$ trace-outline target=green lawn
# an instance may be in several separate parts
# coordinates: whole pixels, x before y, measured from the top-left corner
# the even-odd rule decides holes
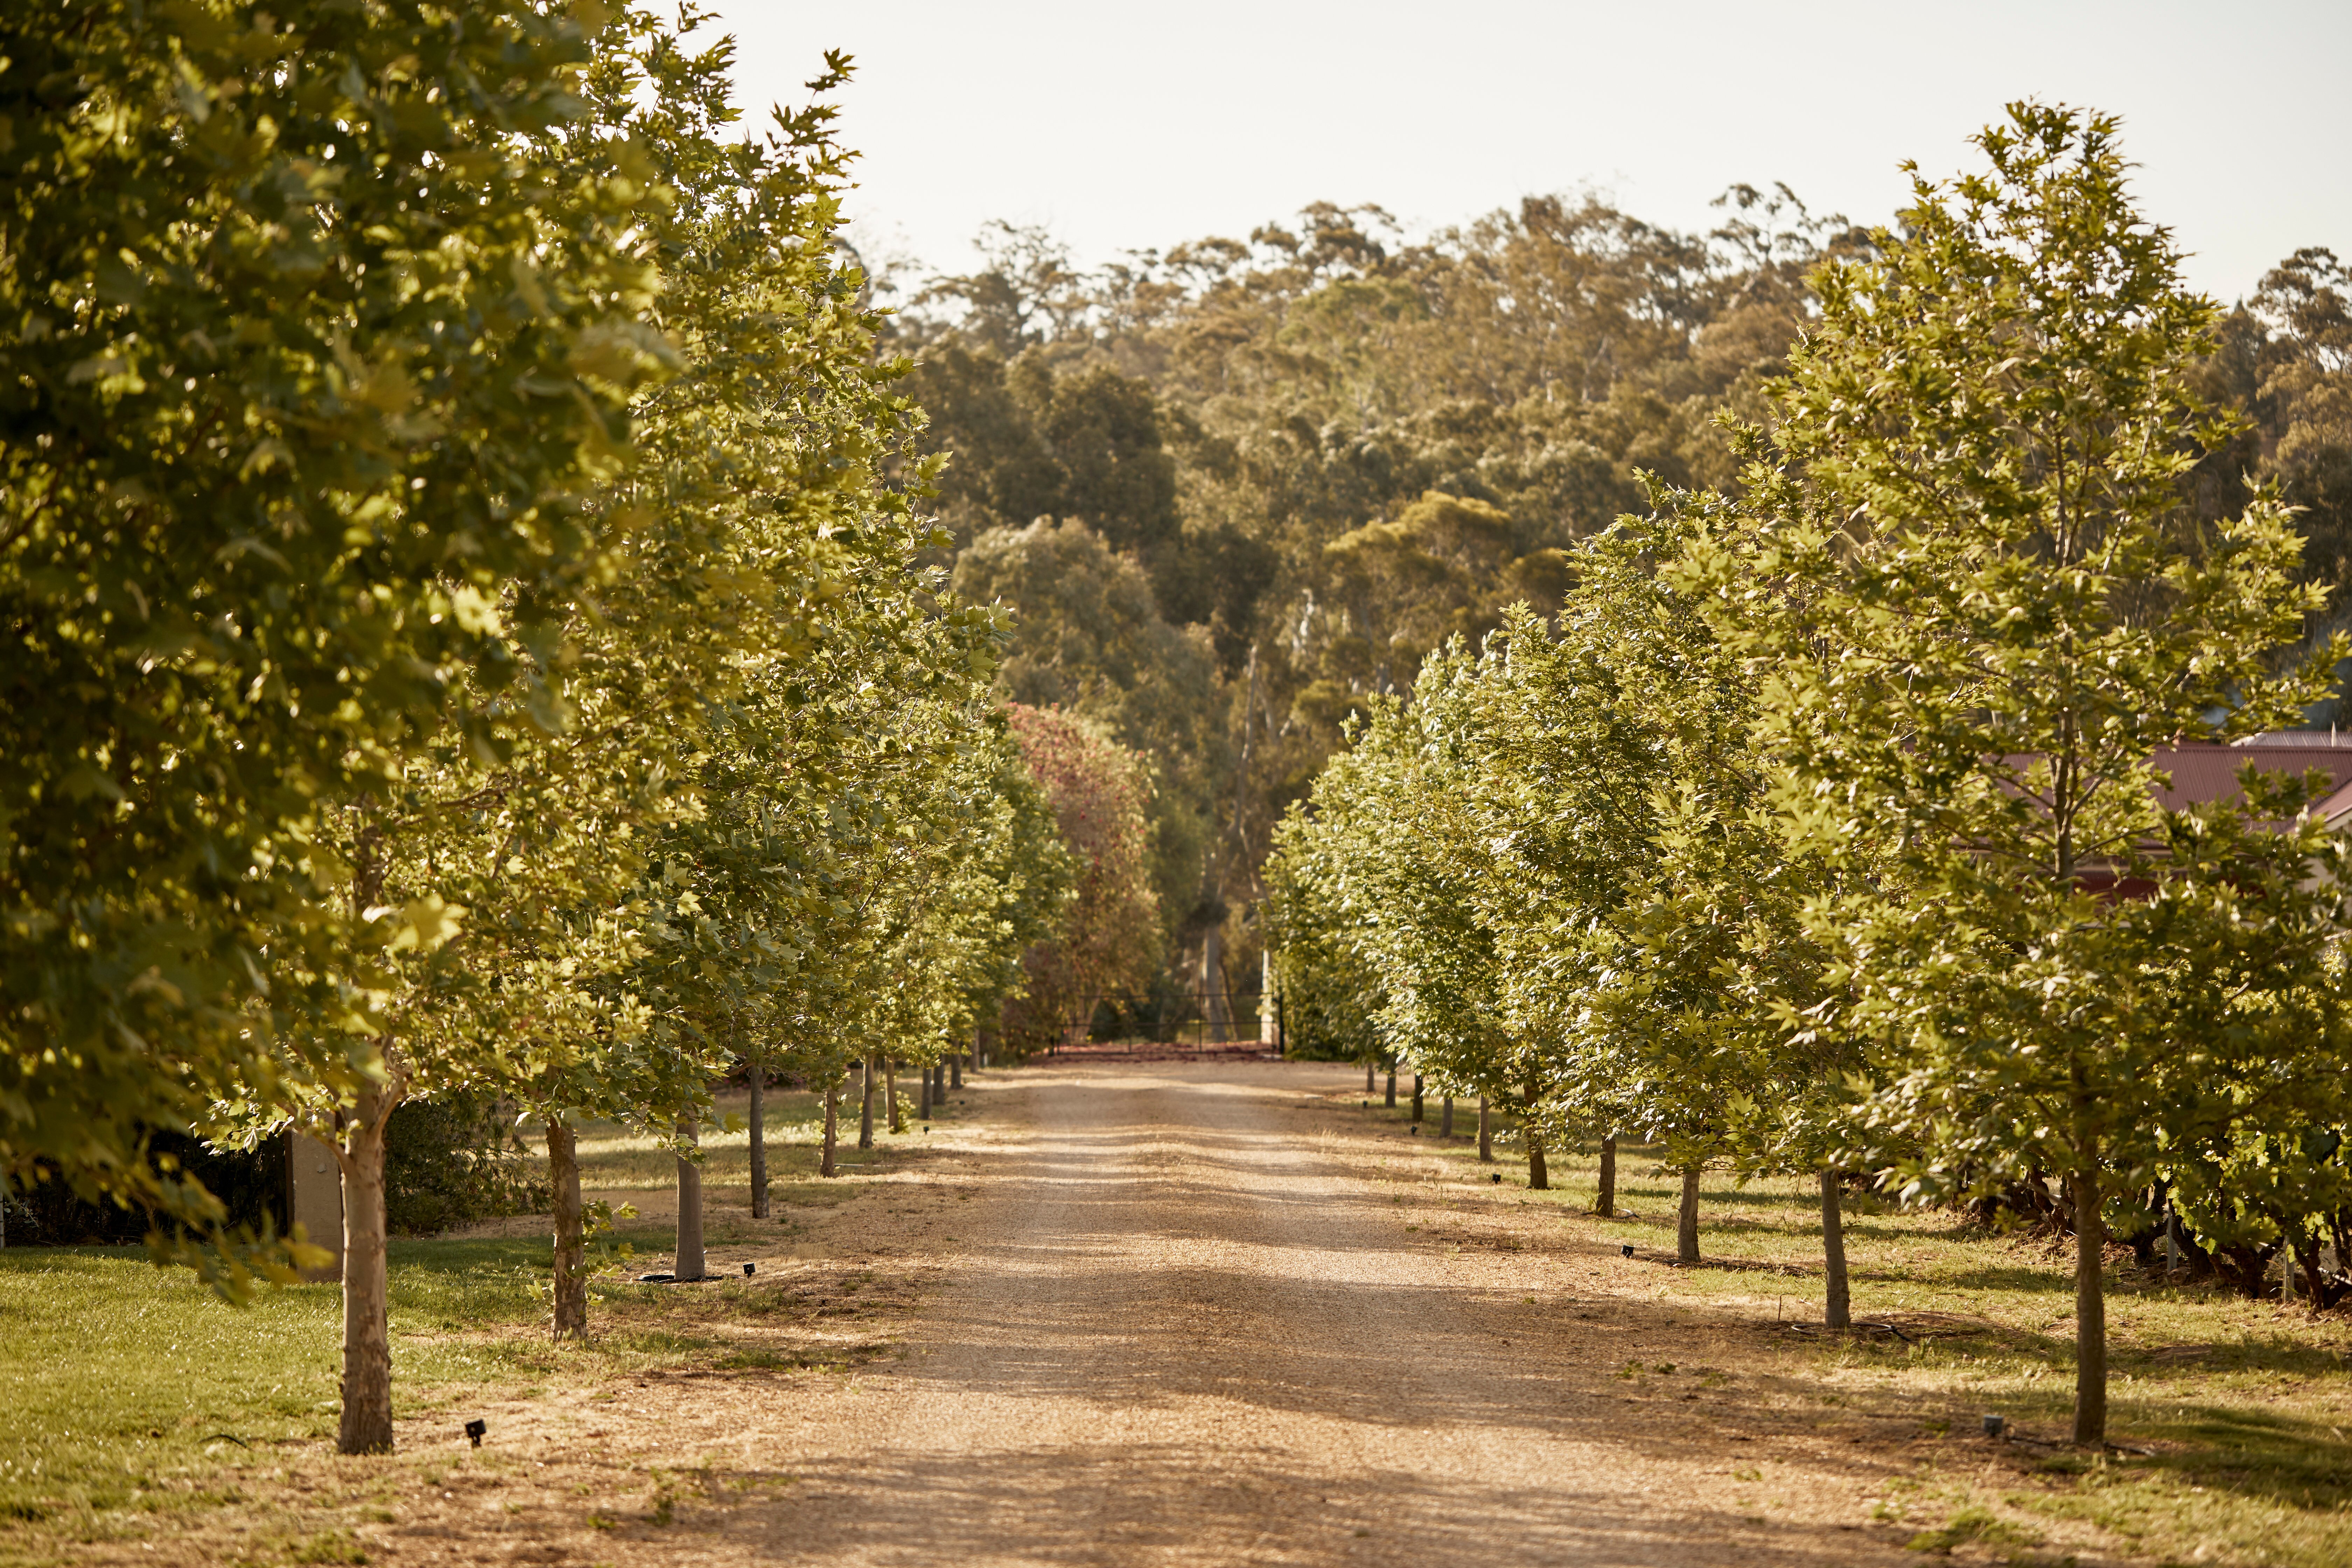
[[[156,1269],[138,1247],[0,1249],[0,1524],[50,1516],[219,1503],[204,1483],[219,1458],[287,1440],[332,1437],[339,1410],[340,1289],[331,1283],[262,1291],[246,1309],[221,1304],[183,1271]],[[606,1273],[593,1288],[592,1347],[558,1350],[541,1338],[551,1264],[549,1238],[536,1234],[510,1237],[394,1239],[389,1250],[395,1413],[403,1418],[430,1413],[479,1384],[522,1385],[652,1365],[740,1361],[743,1350],[712,1331],[725,1321],[774,1310],[775,1297],[720,1285],[683,1297]],[[771,1187],[780,1205],[841,1202],[856,1194],[856,1181],[819,1182],[814,1096],[770,1095]],[[619,1194],[666,1187],[675,1180],[674,1158],[650,1139],[596,1123],[581,1130],[584,1184]],[[747,1133],[712,1130],[705,1138],[710,1243],[773,1238],[781,1227],[749,1219]],[[623,1221],[614,1237],[644,1252],[666,1252],[674,1236],[664,1225]],[[742,1115],[747,1096],[722,1097],[720,1112]]]
[[[31,1519],[58,1510],[161,1507],[192,1498],[187,1478],[208,1470],[206,1452],[332,1434],[338,1408],[340,1289],[329,1284],[266,1291],[244,1310],[222,1304],[183,1271],[156,1269],[137,1247],[0,1250],[0,1518]],[[439,1390],[513,1373],[512,1352],[483,1342],[476,1330],[530,1323],[540,1312],[549,1249],[543,1241],[431,1239],[392,1243],[391,1300],[396,1406],[405,1415],[431,1406]]]

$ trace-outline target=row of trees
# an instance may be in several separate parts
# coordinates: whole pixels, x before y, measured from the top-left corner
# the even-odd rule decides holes
[[[856,1053],[936,1060],[1023,986],[1028,947],[1064,928],[1076,871],[1035,766],[992,693],[1005,616],[956,600],[914,504],[937,468],[835,233],[845,160],[826,100],[847,75],[840,57],[759,137],[732,131],[727,43],[698,48],[648,13],[490,0],[436,9],[321,0],[70,1],[0,20],[0,1190],[48,1179],[157,1211],[180,1239],[157,1243],[234,1295],[315,1255],[228,1228],[219,1201],[150,1142],[159,1129],[247,1142],[291,1127],[334,1148],[344,1184],[342,1449],[392,1444],[383,1193],[385,1121],[404,1100],[492,1096],[544,1124],[556,1194],[554,1332],[585,1331],[583,1218],[572,1127],[592,1115],[658,1131],[688,1154],[714,1079],[740,1064],[836,1087]]]
[[[1601,1138],[1606,1209],[1619,1134],[1656,1144],[1684,1182],[1679,1254],[1698,1261],[1697,1173],[1709,1163],[1820,1177],[1830,1321],[1846,1321],[1840,1188],[1864,1176],[1920,1202],[2056,1179],[2077,1244],[2077,1440],[2105,1439],[2104,1248],[2168,1208],[2207,1247],[2284,1250],[2318,1285],[2322,1242],[2347,1240],[2344,847],[2313,810],[2317,775],[2242,767],[2233,797],[2197,803],[2165,789],[2179,750],[2300,724],[2346,647],[2305,637],[2328,591],[2302,574],[2292,509],[2264,482],[2217,516],[2198,481],[2245,423],[2205,396],[2222,312],[2181,287],[2170,237],[2132,209],[2111,120],[2029,103],[1978,139],[1989,167],[1942,185],[1918,179],[1900,231],[1872,234],[1811,274],[1818,309],[1758,425],[1725,424],[1741,472],[1718,489],[1650,480],[1645,509],[1570,552],[1555,615],[1522,604],[1481,647],[1459,638],[1425,658],[1410,696],[1377,701],[1277,836],[1272,921],[1288,1018],[1361,1052],[1397,1052],[1450,1092],[1501,1096],[1522,1106],[1536,1184],[1545,1139]]]

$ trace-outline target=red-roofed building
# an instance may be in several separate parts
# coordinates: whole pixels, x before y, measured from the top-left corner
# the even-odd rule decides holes
[[[2333,828],[2352,817],[2352,733],[2331,731],[2269,732],[2228,744],[2196,743],[2157,751],[2151,761],[2170,776],[2171,787],[2158,789],[2159,802],[2170,809],[2234,797],[2239,794],[2237,774],[2249,761],[2263,771],[2301,774],[2314,770],[2325,773],[2331,782],[2322,799],[2313,808],[2321,820]]]

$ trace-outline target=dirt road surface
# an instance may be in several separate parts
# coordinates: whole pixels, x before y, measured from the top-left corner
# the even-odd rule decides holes
[[[1916,1562],[1910,1527],[1874,1506],[1927,1469],[1991,1472],[1992,1458],[1916,1407],[1830,1392],[1811,1356],[1774,1331],[1772,1293],[1693,1305],[1656,1258],[1623,1258],[1584,1222],[1524,1193],[1520,1164],[1485,1165],[1357,1108],[1362,1080],[1340,1067],[1234,1061],[1047,1064],[981,1077],[963,1098],[970,1109],[824,1190],[858,1196],[729,1228],[711,1258],[733,1285],[675,1288],[742,1352],[692,1370],[613,1374],[474,1393],[403,1423],[394,1459],[342,1459],[322,1450],[236,1459],[242,1505],[147,1541],[91,1549],[90,1562],[655,1564],[784,1563],[856,1568],[928,1565],[1685,1564],[1775,1568]],[[490,1440],[469,1450],[457,1426],[479,1413]]]
[[[1674,1310],[1622,1297],[1631,1266],[1596,1247],[1529,1249],[1477,1168],[1400,1149],[1385,1166],[1325,1124],[1346,1069],[1293,1066],[1157,1067],[1024,1072],[1013,1082],[1026,1138],[992,1154],[985,1203],[955,1215],[964,1250],[911,1327],[908,1355],[840,1390],[793,1401],[751,1428],[716,1418],[709,1436],[740,1465],[786,1468],[798,1479],[773,1499],[697,1513],[706,1552],[840,1564],[1406,1563],[1780,1564],[1912,1561],[1885,1531],[1864,1531],[1874,1476],[1858,1471],[1845,1435],[1818,1436],[1691,1378],[1636,1394],[1618,1370],[1675,1351]]]

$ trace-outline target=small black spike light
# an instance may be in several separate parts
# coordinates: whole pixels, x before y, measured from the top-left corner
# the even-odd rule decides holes
[[[1502,1178],[1501,1173],[1497,1173],[1492,1175],[1490,1179],[1494,1184],[1500,1184]]]
[[[745,1277],[751,1277],[755,1272],[756,1265],[751,1262],[747,1262],[742,1265],[742,1272]]]
[[[1631,1258],[1634,1256],[1635,1248],[1632,1244],[1623,1244],[1622,1247],[1622,1253],[1624,1258]]]
[[[472,1447],[478,1448],[481,1445],[487,1431],[487,1422],[479,1417],[467,1422],[463,1429]]]
[[[2005,1419],[2001,1415],[1990,1414],[1983,1416],[1983,1430],[1988,1438],[1998,1439],[2003,1436],[2005,1426]]]

